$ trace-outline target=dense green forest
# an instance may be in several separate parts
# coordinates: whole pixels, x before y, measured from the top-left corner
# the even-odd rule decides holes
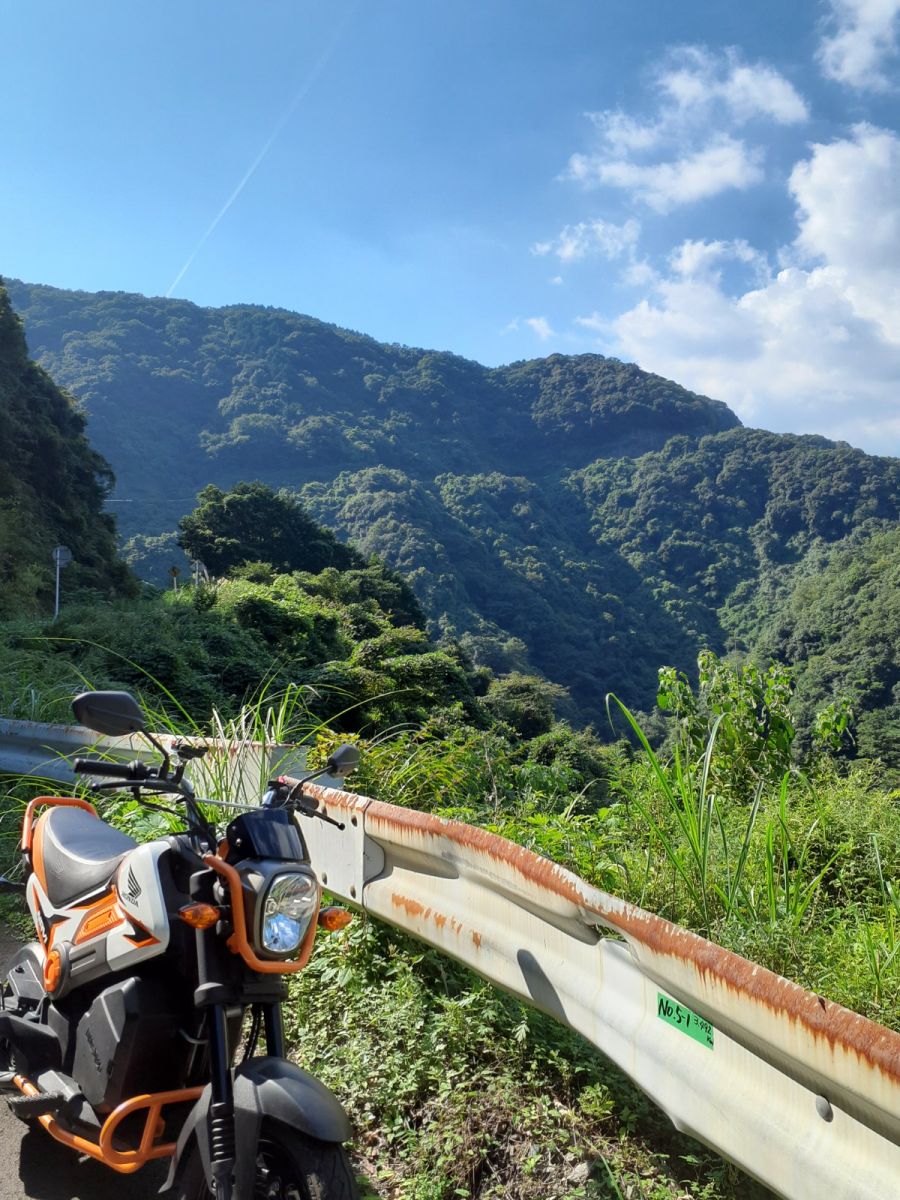
[[[103,511],[103,503],[114,482],[110,467],[90,446],[84,434],[85,420],[72,398],[59,389],[46,372],[28,360],[21,322],[13,312],[6,294],[0,287],[0,568],[0,616],[39,610],[51,601],[54,569],[51,556],[55,545],[66,545],[73,553],[73,563],[66,569],[68,586],[94,588],[108,595],[134,590],[134,581],[116,553],[114,523]]]
[[[204,310],[189,303],[112,293],[89,294],[10,282],[34,355],[83,404],[93,444],[111,461],[119,483],[111,498],[131,563],[140,576],[168,585],[170,567],[189,570],[174,531],[202,487],[254,479],[296,492],[312,515],[367,555],[376,554],[410,581],[433,634],[463,648],[475,665],[539,675],[565,689],[558,709],[575,723],[604,726],[603,696],[613,689],[637,710],[652,711],[660,663],[693,674],[700,649],[785,658],[795,665],[803,712],[848,693],[858,715],[877,710],[860,734],[865,750],[896,745],[896,642],[879,635],[878,623],[894,612],[887,598],[875,605],[879,618],[854,621],[853,604],[866,604],[865,596],[849,597],[845,619],[818,630],[815,670],[806,670],[805,641],[786,632],[816,595],[809,580],[831,562],[869,561],[868,539],[894,528],[900,511],[900,463],[811,436],[783,436],[743,428],[725,406],[610,358],[557,356],[490,370],[456,356],[390,345],[289,312],[246,306]],[[847,661],[846,627],[852,625],[857,667]],[[890,587],[883,571],[870,581],[876,591]],[[875,672],[860,673],[859,653]]]
[[[656,403],[640,395],[624,400],[641,375],[623,367],[613,456],[541,474],[407,474],[411,466],[371,467],[278,490],[258,481],[202,484],[161,545],[142,544],[148,561],[170,561],[175,550],[207,564],[211,575],[162,576],[167,587],[139,589],[113,550],[113,525],[101,512],[111,470],[85,440],[80,412],[26,357],[20,327],[8,307],[0,309],[0,415],[7,452],[2,499],[8,511],[0,592],[0,714],[67,721],[71,695],[86,685],[125,687],[141,695],[156,727],[196,733],[227,729],[307,744],[312,764],[348,737],[364,751],[354,786],[365,794],[484,826],[569,867],[591,883],[630,899],[893,1027],[898,1027],[900,907],[892,882],[900,868],[897,777],[882,760],[896,747],[898,590],[895,464],[811,438],[781,438],[735,427],[655,439],[628,431],[621,411]],[[319,942],[310,966],[293,981],[286,1029],[293,1056],[336,1090],[354,1123],[353,1146],[366,1197],[381,1200],[764,1200],[764,1190],[672,1127],[626,1079],[583,1041],[390,928],[358,917],[348,931]],[[667,749],[656,758],[638,721],[611,699],[616,734],[600,737],[558,718],[579,665],[587,686],[657,694]],[[76,555],[59,620],[50,621],[45,549],[63,538]],[[7,780],[0,806],[0,850],[5,870],[15,861],[16,820],[32,785]],[[521,365],[534,413],[552,402],[554,363]],[[126,800],[113,817],[141,838],[156,819]],[[741,646],[757,645],[762,662],[720,657],[698,645]],[[567,421],[592,420],[593,404],[571,392]],[[344,533],[359,531],[356,546],[315,521],[300,496]],[[673,429],[691,416],[676,393],[669,396]],[[402,572],[370,552],[390,549]],[[157,434],[159,462],[172,445]],[[572,434],[553,424],[559,447]],[[547,654],[544,677],[529,670]]]

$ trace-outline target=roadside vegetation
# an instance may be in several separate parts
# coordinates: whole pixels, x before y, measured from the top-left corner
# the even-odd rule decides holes
[[[364,760],[351,785],[364,794],[482,825],[572,869],[588,881],[691,928],[893,1028],[900,1028],[900,903],[894,886],[900,872],[900,782],[876,760],[848,760],[853,714],[845,704],[821,709],[799,760],[788,669],[727,664],[708,652],[701,657],[696,687],[673,669],[661,670],[656,749],[626,707],[610,697],[609,715],[619,740],[608,741],[555,720],[555,690],[539,679],[515,673],[499,680],[473,668],[461,649],[437,649],[415,624],[396,624],[366,590],[392,582],[374,563],[337,587],[334,574],[276,576],[264,584],[259,566],[218,584],[153,596],[115,609],[73,608],[53,629],[5,625],[0,662],[0,708],[15,715],[64,720],[73,686],[117,684],[140,692],[158,724],[197,732],[212,702],[219,726],[307,744],[313,764],[348,737],[360,743]],[[387,1200],[592,1200],[756,1200],[766,1193],[737,1171],[673,1129],[662,1114],[584,1041],[405,936],[360,915],[346,932],[322,938],[310,965],[294,983],[288,1027],[294,1055],[339,1093],[354,1121],[359,1170],[371,1196]],[[242,711],[225,665],[237,662],[265,685]],[[111,811],[136,834],[147,836],[147,817],[128,802]],[[9,860],[21,786],[4,803]]]

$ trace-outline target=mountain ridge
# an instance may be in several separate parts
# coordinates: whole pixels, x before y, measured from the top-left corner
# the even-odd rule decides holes
[[[129,293],[75,293],[8,280],[7,291],[24,319],[33,355],[84,403],[95,443],[104,454],[116,454],[119,480],[130,485],[132,464],[122,457],[116,425],[117,405],[109,403],[110,388],[139,384],[135,396],[150,401],[147,373],[157,371],[151,407],[181,431],[185,403],[204,417],[190,427],[207,470],[221,478],[196,477],[197,484],[234,482],[235,470],[272,466],[266,457],[284,448],[293,452],[291,470],[309,478],[323,475],[314,464],[327,454],[347,467],[380,466],[418,470],[440,446],[446,468],[514,471],[525,459],[533,466],[536,434],[542,450],[565,454],[567,467],[584,465],[599,455],[657,448],[670,436],[683,431],[697,436],[740,424],[726,406],[624,363],[597,355],[559,356],[489,368],[453,354],[389,344],[288,310],[236,305],[203,309],[186,301],[152,300]],[[430,449],[423,455],[420,442],[427,437]],[[142,416],[133,402],[128,417]]]
[[[726,406],[610,358],[556,355],[490,369],[448,353],[393,346],[286,310],[237,305],[218,310],[118,293],[74,293],[9,281],[34,353],[85,405],[92,438],[117,469],[124,532],[150,535],[172,530],[200,487],[254,479],[298,493],[316,518],[406,573],[428,613],[432,633],[461,640],[475,659],[497,670],[535,669],[571,690],[577,720],[603,721],[603,694],[612,689],[637,708],[652,708],[657,668],[666,662],[691,673],[699,648],[751,652],[813,552],[890,527],[900,516],[900,460],[873,457],[816,435],[780,435],[744,428]],[[145,556],[161,570],[167,548],[159,545]]]

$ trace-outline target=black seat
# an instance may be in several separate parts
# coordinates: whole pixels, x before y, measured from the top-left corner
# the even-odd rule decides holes
[[[114,829],[82,808],[57,806],[49,809],[40,822],[41,847],[47,894],[52,904],[60,906],[107,883],[124,856],[138,845],[132,838]]]

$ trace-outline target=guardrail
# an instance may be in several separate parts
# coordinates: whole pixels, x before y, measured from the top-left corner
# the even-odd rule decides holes
[[[0,718],[0,773],[33,776],[71,785],[75,778],[70,760],[89,753],[125,762],[137,759],[150,763],[158,762],[158,754],[138,735],[119,738],[104,737],[78,725],[61,726]],[[193,759],[189,774],[199,795],[224,790],[238,803],[256,804],[268,778],[275,774],[303,774],[306,758],[304,748],[242,739],[224,742],[216,739],[176,737],[168,734],[157,734],[157,739],[171,753],[175,741],[205,746],[207,752],[203,759]]]
[[[676,1126],[700,1139],[788,1200],[885,1200],[900,1194],[900,1036],[694,934],[593,887],[561,867],[487,831],[339,791],[308,785],[324,812],[344,825],[343,831],[321,822],[303,822],[312,860],[330,892],[461,961],[486,978],[576,1030],[607,1055],[666,1112]]]
[[[607,1055],[666,1112],[676,1126],[700,1139],[788,1200],[886,1200],[900,1193],[900,1036],[690,932],[596,888],[548,860],[484,830],[326,787],[307,785],[320,807],[344,828],[307,820],[302,826],[313,863],[328,891],[465,963],[482,976],[576,1030]],[[60,767],[60,757],[98,742],[87,730],[44,726],[29,751],[27,723],[0,721],[0,772],[20,771],[21,761]],[[108,749],[133,757],[131,738]],[[276,769],[290,773],[283,758]],[[261,778],[276,766],[269,760]]]

